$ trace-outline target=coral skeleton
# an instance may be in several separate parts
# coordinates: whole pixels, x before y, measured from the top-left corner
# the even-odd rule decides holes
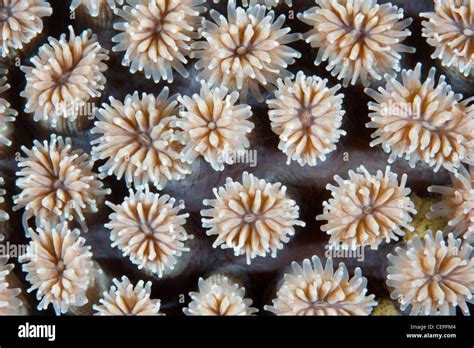
[[[409,229],[404,229],[405,234],[403,238],[406,242],[417,234],[422,240],[427,232],[428,231],[433,231],[442,230],[449,226],[448,225],[446,220],[438,216],[436,217],[432,216],[431,210],[438,200],[431,197],[419,197],[413,192],[410,197],[415,206],[417,213],[413,216],[413,220],[411,221],[411,225],[414,229],[413,231],[407,230]]]
[[[65,222],[57,225],[45,220],[41,227],[37,227],[36,230],[30,229],[31,241],[27,248],[27,254],[22,256],[20,261],[24,263],[22,269],[27,273],[26,279],[31,285],[27,292],[37,291],[36,297],[39,301],[38,310],[46,310],[51,304],[57,315],[66,313],[73,307],[81,307],[88,303],[87,291],[94,283],[100,272],[94,265],[92,258],[91,247],[85,245],[85,239],[81,237],[78,229],[71,230]]]
[[[270,9],[279,5],[283,3],[283,1],[281,0],[242,0],[242,5],[245,7],[254,6],[258,4],[262,4],[266,6],[269,10]],[[293,3],[293,0],[284,0],[285,4],[291,7]],[[214,0],[214,3],[220,3],[221,0]]]
[[[123,6],[126,0],[72,0],[70,6],[70,11],[74,11],[81,6],[85,6],[87,10],[92,17],[97,17],[99,16],[103,6],[105,5],[112,9],[118,8],[118,6]]]
[[[452,67],[457,68],[462,75],[467,76],[473,75],[474,55],[474,3],[469,0],[434,0],[435,12],[422,12],[419,16],[428,20],[422,21],[423,29],[422,28],[423,36],[427,38],[427,43],[436,49],[430,57],[436,59],[440,59],[443,66]]]

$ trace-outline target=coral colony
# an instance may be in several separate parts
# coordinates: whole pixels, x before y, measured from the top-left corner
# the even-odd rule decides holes
[[[69,12],[47,0],[2,0],[0,10],[0,315],[242,315],[470,315],[474,290],[474,100],[474,2],[470,0],[439,0],[397,1],[397,6],[377,0],[212,0],[66,0]]]

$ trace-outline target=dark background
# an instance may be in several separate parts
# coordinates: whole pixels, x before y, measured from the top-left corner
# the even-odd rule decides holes
[[[246,297],[250,297],[263,315],[263,305],[271,303],[277,281],[292,261],[301,261],[316,254],[324,258],[324,247],[329,237],[320,230],[320,224],[314,217],[322,212],[322,202],[330,197],[330,192],[325,189],[326,184],[333,183],[333,175],[347,176],[348,169],[355,169],[362,164],[372,171],[385,168],[387,156],[380,147],[373,148],[369,146],[372,131],[364,126],[369,121],[367,103],[371,99],[364,94],[362,85],[341,88],[345,96],[343,106],[346,112],[342,128],[348,131],[326,161],[314,167],[302,167],[295,163],[286,166],[286,156],[277,149],[278,138],[270,129],[266,104],[249,100],[253,113],[252,121],[257,125],[251,135],[251,149],[257,149],[259,163],[254,169],[245,163],[227,166],[223,172],[216,172],[205,162],[195,162],[192,175],[181,181],[171,183],[162,191],[184,201],[190,216],[186,227],[195,237],[190,264],[179,276],[160,280],[146,275],[121,254],[119,250],[110,246],[109,231],[103,227],[112,211],[105,206],[87,222],[91,231],[84,235],[96,259],[110,278],[127,275],[133,283],[141,279],[153,281],[153,297],[161,299],[163,312],[169,315],[182,313],[182,309],[189,301],[188,292],[197,290],[197,279],[219,269],[230,267],[246,277]],[[236,258],[232,251],[211,248],[215,237],[207,237],[200,223],[200,212],[203,198],[213,198],[212,188],[222,185],[228,176],[239,180],[245,169],[266,180],[279,181],[286,185],[301,209],[301,219],[306,222],[306,228],[297,228],[296,234],[275,259],[258,257],[247,267],[244,256]],[[121,99],[135,91],[158,94],[167,83],[156,84],[151,80],[145,79],[142,73],[131,74],[121,64],[123,52],[113,53],[111,39],[117,32],[112,29],[97,29],[92,23],[69,19],[69,1],[52,0],[53,16],[44,19],[45,37],[33,47],[34,55],[47,36],[59,37],[60,33],[68,33],[67,26],[73,24],[77,35],[90,25],[98,36],[101,45],[110,50],[109,68],[106,73],[107,83],[101,102],[107,101],[109,95]],[[0,172],[6,181],[8,212],[10,216],[10,243],[27,243],[21,223],[21,211],[12,213],[12,195],[19,193],[15,185],[16,163],[14,157],[22,145],[31,147],[33,139],[41,140],[48,138],[23,111],[25,100],[18,95],[25,87],[24,75],[18,67],[10,67],[8,99],[19,113],[15,125],[13,153],[0,161]],[[391,2],[404,8],[406,17],[414,18],[410,28],[412,35],[403,43],[417,48],[415,54],[404,54],[402,68],[413,69],[417,62],[422,62],[425,76],[430,67],[438,63],[429,58],[433,50],[421,35],[420,12],[433,10],[432,0],[400,0]],[[364,276],[368,278],[368,290],[378,298],[390,296],[385,284],[387,261],[386,256],[397,244],[393,242],[389,244],[383,243],[376,252],[366,249],[365,262],[359,262],[355,259],[335,260],[335,264],[343,260],[351,272],[356,267],[361,267]],[[449,176],[445,170],[436,173],[420,164],[416,169],[410,169],[404,160],[399,160],[391,166],[396,173],[408,173],[408,184],[419,196],[427,196],[426,188],[430,185],[450,183]],[[301,69],[307,74],[328,78],[330,87],[339,82],[325,70],[326,62],[319,67],[312,65],[317,52],[302,40],[292,45],[302,53],[302,58],[289,68],[295,74]],[[293,19],[287,19],[286,25],[291,27],[293,32],[305,32],[311,29],[296,18],[296,14],[314,6],[313,0],[294,0],[293,9],[281,5],[276,12],[288,14],[293,11]],[[192,61],[187,67],[193,77],[185,80],[175,73],[175,81],[170,87],[172,93],[191,94],[199,91],[199,85],[194,79],[196,72]],[[114,191],[107,199],[117,204],[128,194],[125,182],[109,177],[103,183]],[[85,133],[72,137],[73,146],[90,152],[91,134]],[[17,260],[13,260],[16,274],[24,281],[24,275]],[[225,1],[218,6],[209,1],[208,7],[213,7],[226,14]],[[36,291],[28,295],[33,308],[37,306]],[[180,303],[179,296],[186,294],[186,304]],[[28,57],[23,57],[22,64],[29,65]],[[51,308],[43,314],[54,314]],[[265,99],[272,98],[267,92]],[[96,163],[96,168],[103,163]]]

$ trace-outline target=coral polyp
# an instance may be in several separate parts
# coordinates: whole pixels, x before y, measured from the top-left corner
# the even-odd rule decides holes
[[[193,46],[196,50],[193,56],[199,59],[195,66],[200,71],[197,76],[197,80],[204,80],[212,86],[222,86],[240,92],[241,98],[245,100],[251,92],[258,100],[263,101],[261,87],[272,90],[276,84],[278,78],[292,77],[292,74],[286,69],[302,55],[294,49],[286,45],[299,39],[301,35],[296,33],[290,34],[290,28],[283,26],[285,22],[285,15],[280,15],[277,19],[273,11],[267,12],[264,5],[256,5],[246,9],[236,6],[235,0],[228,0],[227,17],[212,9],[210,13],[214,23],[206,20],[203,24],[202,36],[206,40],[196,42]]]
[[[24,306],[23,302],[19,298],[20,293],[21,295],[21,290],[17,288],[12,287],[9,281],[9,277],[11,273],[14,266],[12,263],[8,263],[8,258],[1,255],[0,260],[0,315],[22,315],[24,310]]]
[[[324,61],[328,62],[326,69],[343,82],[343,86],[354,85],[360,80],[365,87],[373,80],[381,80],[384,74],[395,72],[401,69],[400,61],[402,52],[413,53],[415,49],[401,43],[412,34],[407,28],[413,22],[410,18],[404,19],[403,10],[389,3],[378,4],[376,0],[316,0],[316,6],[299,15],[299,19],[314,28],[304,35],[305,40],[313,47],[318,48],[318,53],[314,64],[319,65]]]
[[[101,303],[93,306],[96,315],[102,315],[100,316],[111,315],[117,316],[122,315],[136,316],[165,315],[160,312],[161,300],[151,298],[151,282],[145,282],[141,279],[137,284],[133,285],[125,275],[120,279],[113,279],[113,284],[108,292],[104,292],[103,297],[99,302]]]
[[[212,207],[201,211],[203,227],[208,228],[207,235],[217,237],[213,244],[216,249],[219,245],[222,249],[233,249],[235,256],[246,255],[247,265],[257,256],[264,257],[269,253],[275,258],[278,250],[282,249],[284,245],[295,233],[295,226],[305,226],[304,222],[299,219],[299,208],[294,200],[290,199],[287,194],[287,188],[280,183],[273,184],[244,171],[241,182],[227,178],[225,186],[212,189],[216,199],[205,199],[203,204]]]
[[[196,315],[203,316],[244,316],[251,315],[258,311],[256,308],[251,307],[253,301],[244,297],[245,293],[245,289],[237,284],[232,282],[228,277],[211,277],[207,279],[200,278],[198,284],[199,292],[191,292],[189,295],[192,300],[187,307],[182,310],[188,316]]]
[[[345,265],[341,262],[338,268],[334,271],[332,259],[328,259],[324,266],[318,256],[314,256],[310,259],[305,259],[301,265],[296,262],[292,262],[292,270],[289,274],[285,274],[283,283],[278,290],[272,306],[265,306],[266,310],[278,315],[311,315],[315,316],[328,315],[369,315],[376,303],[373,295],[367,295],[367,279],[362,276],[361,268],[356,268],[354,275],[350,277]]]
[[[43,18],[51,15],[53,11],[48,1],[42,0],[2,0],[0,7],[0,56],[6,57],[16,50],[21,50],[24,46],[28,44],[44,30]]]
[[[93,146],[92,155],[95,160],[108,160],[99,169],[100,177],[104,178],[110,175],[115,175],[119,180],[124,178],[128,186],[133,185],[136,189],[143,188],[149,184],[153,184],[156,188],[161,189],[171,180],[180,180],[190,173],[190,165],[181,160],[180,153],[183,147],[177,139],[178,129],[172,126],[178,113],[177,102],[175,96],[169,97],[169,90],[166,86],[158,96],[150,94],[136,92],[132,95],[127,95],[123,102],[110,96],[109,103],[104,103],[96,114],[97,120],[91,132],[100,136],[91,142]]]
[[[452,182],[451,186],[441,186],[435,185],[428,187],[428,191],[441,194],[441,200],[431,206],[431,212],[427,215],[431,218],[442,217],[447,221],[447,226],[448,232],[452,231],[456,237],[462,237],[469,240],[474,237],[474,166],[468,170],[463,166],[461,166],[458,173],[450,173]]]
[[[59,40],[51,37],[47,42],[39,48],[38,54],[31,59],[32,66],[22,66],[21,70],[25,73],[27,82],[24,90],[20,95],[26,99],[25,112],[32,113],[35,121],[46,121],[54,128],[64,123],[73,122],[77,120],[85,122],[92,115],[88,104],[93,103],[96,98],[100,97],[105,87],[106,79],[104,73],[107,69],[108,51],[103,48],[98,41],[96,35],[90,30],[83,31],[80,35],[76,35],[73,27],[69,25],[69,39],[64,33],[60,36]],[[74,129],[74,125],[69,127]]]
[[[377,249],[382,242],[398,241],[399,237],[404,235],[403,228],[413,232],[413,228],[410,224],[412,218],[410,214],[416,213],[413,203],[409,197],[411,190],[406,187],[407,176],[403,175],[399,181],[396,174],[392,172],[390,167],[386,167],[385,172],[378,170],[375,175],[369,173],[365,166],[360,166],[356,172],[349,170],[349,178],[344,179],[339,176],[334,177],[338,187],[328,183],[327,187],[331,192],[332,198],[323,203],[323,214],[317,216],[316,219],[327,221],[320,229],[330,235],[329,245],[334,248],[353,249],[360,247],[369,246],[373,249]]]
[[[112,41],[117,43],[112,50],[116,52],[126,51],[121,64],[130,67],[130,72],[143,71],[147,79],[151,78],[156,82],[163,80],[172,83],[174,78],[173,70],[177,72],[184,77],[188,78],[189,74],[185,66],[188,62],[188,57],[192,51],[192,42],[200,37],[197,29],[202,21],[201,14],[205,11],[205,7],[201,6],[205,1],[201,0],[127,0],[126,5],[121,9],[116,9],[116,14],[124,20],[113,26],[120,33],[113,37]]]
[[[472,1],[468,0],[434,0],[435,11],[419,13],[421,17],[428,19],[422,22],[423,28],[423,36],[427,38],[427,43],[436,49],[431,56],[434,59],[440,59],[443,66],[454,67],[458,69],[461,74],[468,76],[473,73],[472,69],[474,64],[474,5]]]
[[[306,77],[303,72],[298,72],[295,81],[289,78],[278,80],[278,88],[275,93],[275,99],[267,100],[270,109],[269,114],[272,130],[279,135],[280,142],[278,146],[288,157],[287,165],[293,160],[302,165],[314,166],[319,161],[325,161],[328,154],[336,149],[336,144],[341,136],[347,133],[341,129],[342,119],[345,112],[342,108],[344,94],[336,94],[341,86],[337,85],[331,88],[327,87],[327,79],[322,79],[316,76]]]
[[[1,147],[10,146],[13,144],[11,138],[13,131],[13,123],[18,115],[17,111],[11,108],[11,105],[3,96],[10,86],[7,82],[6,74],[8,73],[8,70],[0,68],[0,151]]]
[[[211,90],[204,80],[201,84],[200,94],[195,94],[191,97],[186,96],[177,98],[185,109],[180,113],[180,117],[174,122],[181,131],[176,136],[185,145],[180,155],[185,162],[192,163],[199,155],[209,162],[214,170],[220,171],[224,170],[224,164],[233,164],[232,155],[246,150],[250,145],[248,135],[255,126],[249,119],[252,115],[250,106],[245,104],[238,104],[239,93],[235,91],[231,93],[224,87],[217,87]]]
[[[154,194],[147,189],[135,192],[130,189],[130,194],[119,206],[109,202],[105,203],[115,212],[110,215],[110,221],[104,226],[111,230],[112,247],[117,247],[122,251],[124,256],[128,256],[133,263],[137,265],[139,269],[145,269],[155,273],[160,277],[174,269],[182,254],[190,251],[189,247],[185,247],[185,242],[194,237],[188,234],[183,226],[189,214],[180,212],[184,207],[184,203],[175,204],[176,200],[167,195]]]
[[[453,234],[449,234],[446,241],[442,232],[438,231],[434,235],[430,232],[426,234],[423,241],[417,236],[410,240],[405,247],[397,247],[394,254],[389,254],[388,258],[391,264],[387,269],[387,284],[391,290],[391,298],[398,300],[402,311],[410,309],[410,315],[454,315],[458,306],[466,316],[469,312],[468,304],[473,302],[472,295],[474,291],[474,259],[472,253],[472,245],[455,238]]]
[[[401,82],[392,76],[386,76],[386,85],[375,90],[367,88],[366,93],[376,101],[368,103],[371,121],[366,126],[375,129],[370,146],[381,145],[383,150],[389,154],[389,163],[394,162],[397,157],[404,157],[413,169],[418,162],[424,162],[436,172],[442,167],[453,172],[463,163],[474,164],[474,105],[471,98],[462,101],[462,95],[454,92],[443,76],[440,77],[437,84],[435,79],[436,69],[431,67],[427,79],[422,80],[421,74],[422,65],[418,63],[414,70],[403,70],[401,74]]]

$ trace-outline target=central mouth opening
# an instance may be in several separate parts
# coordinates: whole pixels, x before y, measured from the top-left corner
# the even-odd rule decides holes
[[[241,46],[237,48],[236,51],[237,55],[245,55],[247,52],[248,51],[246,47],[242,46]]]
[[[367,215],[372,213],[373,209],[371,206],[367,205],[362,208],[363,213]]]
[[[358,32],[360,38],[363,39],[368,35],[366,33],[365,30],[359,29]]]
[[[301,119],[304,125],[307,126],[311,125],[313,120],[313,117],[310,110],[305,110],[307,109],[303,110],[302,109],[301,118]]]
[[[61,75],[57,78],[57,83],[60,85],[65,85],[68,81],[71,75],[71,72],[67,72]]]
[[[212,121],[208,123],[208,129],[213,130],[215,130],[217,127],[216,123],[213,121]]]
[[[64,184],[63,184],[62,180],[58,179],[53,183],[53,188],[56,190],[64,188]]]
[[[64,260],[59,260],[57,264],[56,265],[56,269],[57,271],[62,273],[65,269],[65,265],[63,261]]]
[[[298,112],[299,118],[302,124],[302,126],[305,130],[309,130],[309,129],[313,124],[315,119],[312,113],[312,109],[310,106],[306,106],[301,108]]]

